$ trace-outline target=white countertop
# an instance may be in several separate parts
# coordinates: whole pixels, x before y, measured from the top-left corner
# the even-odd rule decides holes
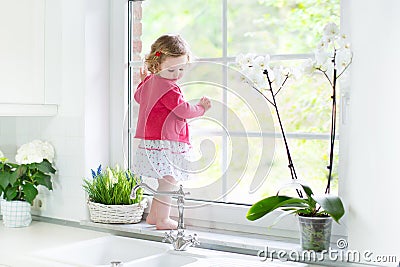
[[[56,267],[52,264],[51,266],[32,257],[31,253],[48,248],[55,247],[84,240],[110,235],[106,233],[73,227],[43,222],[33,221],[29,227],[17,228],[5,228],[1,220],[0,222],[0,267]]]

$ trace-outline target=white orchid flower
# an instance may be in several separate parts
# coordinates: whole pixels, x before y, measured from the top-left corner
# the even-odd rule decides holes
[[[294,79],[296,79],[296,80],[301,78],[302,74],[301,68],[297,67],[291,67],[289,70],[289,72]]]
[[[339,29],[337,25],[334,23],[329,23],[324,27],[323,31],[323,35],[328,38],[334,39],[339,33]]]
[[[250,67],[254,65],[254,62],[255,54],[248,54],[244,55],[243,59],[243,63],[241,65],[243,66]]]
[[[264,56],[258,56],[254,58],[253,63],[254,65],[252,66],[262,72],[268,67],[270,60],[270,56],[268,55]]]
[[[282,67],[284,66],[278,66],[273,68],[273,71],[275,78],[274,80],[275,84],[278,88],[281,87],[286,77],[286,76],[290,75],[290,70],[287,68]]]
[[[317,50],[325,50],[327,49],[329,44],[328,43],[326,38],[320,38],[322,39],[318,42],[317,46]]]
[[[243,54],[239,54],[236,58],[235,62],[237,66],[240,66],[238,67],[243,68],[246,64],[245,55]]]
[[[350,48],[350,44],[348,39],[346,35],[345,34],[341,34],[338,38],[337,42],[338,46],[338,49],[344,49],[349,50]]]
[[[255,68],[250,68],[250,70],[248,74],[248,78],[251,84],[258,89],[264,89],[266,88],[268,84],[266,76],[262,73],[264,72],[259,70],[261,69]]]
[[[301,71],[305,74],[308,75],[312,74],[315,70],[315,64],[316,64],[315,60],[314,60],[310,58],[308,59],[303,63],[301,67]]]
[[[346,49],[344,50],[338,50],[336,54],[335,63],[338,73],[341,73],[351,62],[352,58],[352,54],[350,50]]]
[[[320,68],[324,70],[325,68],[326,70],[326,65],[330,64],[331,62],[331,55],[327,52],[323,50],[318,50],[314,52],[315,58],[315,68]]]
[[[241,77],[242,81],[247,82],[252,79],[253,73],[254,73],[254,69],[251,67],[245,67],[240,70],[241,74]]]
[[[268,82],[265,75],[261,75],[257,76],[255,79],[251,80],[253,81],[254,88],[255,87],[260,90],[266,89],[268,86]]]

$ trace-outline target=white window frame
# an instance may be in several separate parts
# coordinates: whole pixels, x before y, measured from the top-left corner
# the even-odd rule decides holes
[[[196,206],[196,208],[186,208],[184,216],[186,225],[202,227],[210,229],[224,230],[228,230],[272,236],[295,238],[299,237],[298,224],[295,216],[288,216],[276,223],[275,219],[283,213],[280,211],[275,211],[271,214],[256,221],[248,221],[245,216],[250,206],[242,204],[229,204],[206,201],[200,201],[186,200],[187,206]],[[127,40],[127,62],[125,71],[128,78],[127,86],[128,90],[126,103],[128,107],[135,88],[132,83],[132,68],[137,68],[143,62],[133,61],[130,49],[131,37],[130,33],[132,21],[133,3],[142,0],[128,0],[128,17],[127,22],[128,34],[125,36]],[[218,58],[201,58],[200,61],[216,62],[225,65],[222,82],[226,87],[227,83],[227,75],[228,63],[232,62],[236,59],[227,56],[227,10],[228,0],[221,0],[223,5],[222,12],[223,25],[222,29],[223,39],[222,56]],[[306,133],[288,133],[287,138],[317,139],[328,140],[330,136],[326,134]],[[334,240],[346,236],[346,215],[341,225],[333,224],[332,234]],[[312,54],[283,54],[281,55],[271,55],[271,59],[276,60],[286,60],[310,58]],[[132,114],[131,109],[128,109],[128,140],[133,139]],[[131,142],[126,142],[128,158],[128,166],[132,166],[132,151]],[[223,166],[226,166],[227,150],[225,149],[223,153]],[[177,216],[177,209],[171,208],[171,216]],[[223,102],[227,102],[227,92],[224,91],[222,98]],[[226,125],[227,121],[226,111],[223,117],[223,124]],[[249,133],[243,133],[243,137],[248,137]],[[225,145],[227,143],[226,135],[223,141]],[[344,152],[341,148],[339,158]],[[340,125],[342,130],[342,120],[340,120]],[[339,180],[339,185],[343,184]],[[258,137],[261,134],[257,133]],[[341,134],[342,139],[344,134]],[[239,132],[238,136],[241,136]],[[273,224],[275,225],[269,228]]]

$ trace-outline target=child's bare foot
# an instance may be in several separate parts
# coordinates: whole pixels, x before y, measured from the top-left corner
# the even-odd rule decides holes
[[[156,222],[156,229],[159,230],[173,230],[177,229],[177,225],[178,225],[177,221],[171,220],[173,219],[167,218],[169,219],[160,220]]]
[[[152,225],[156,225],[156,218],[155,218],[151,215],[149,214],[146,218],[146,223]]]

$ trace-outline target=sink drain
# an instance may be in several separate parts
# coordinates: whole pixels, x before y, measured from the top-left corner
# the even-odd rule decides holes
[[[111,263],[110,261],[111,267],[122,267],[123,265],[124,264],[120,261],[112,261]]]

